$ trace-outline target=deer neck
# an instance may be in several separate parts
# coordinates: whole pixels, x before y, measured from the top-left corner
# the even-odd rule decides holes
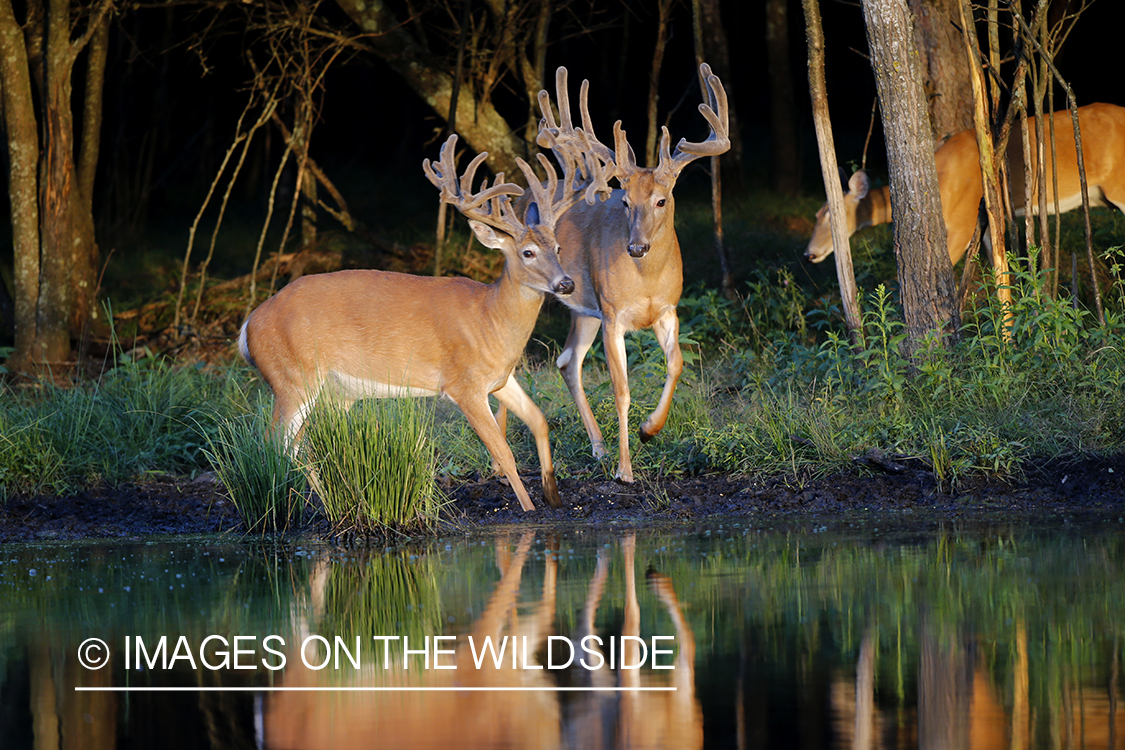
[[[654,271],[662,270],[669,267],[682,267],[682,259],[677,235],[674,229],[674,215],[670,215],[666,223],[652,239],[650,250],[644,258],[639,260],[639,263]]]
[[[892,221],[889,190],[889,186],[883,186],[870,192],[856,203],[856,230],[888,223]]]
[[[505,349],[522,352],[531,336],[546,293],[524,284],[513,275],[506,262],[500,277],[488,287],[485,306],[489,329],[496,341],[505,343]]]

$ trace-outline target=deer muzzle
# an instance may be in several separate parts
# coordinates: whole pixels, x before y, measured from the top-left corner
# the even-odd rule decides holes
[[[564,276],[564,277],[553,284],[552,289],[553,293],[560,295],[569,295],[573,293],[575,289],[575,282],[569,277]]]
[[[649,244],[631,243],[628,246],[628,254],[632,257],[637,259],[642,258],[646,255],[650,248]]]

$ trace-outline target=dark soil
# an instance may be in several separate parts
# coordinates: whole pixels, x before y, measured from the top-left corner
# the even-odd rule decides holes
[[[978,479],[961,483],[954,491],[939,490],[930,472],[909,462],[869,456],[855,472],[808,480],[779,477],[712,475],[644,481],[629,485],[608,481],[566,479],[559,483],[565,507],[556,510],[542,504],[537,479],[526,479],[538,508],[524,514],[509,487],[497,479],[463,482],[444,480],[444,490],[451,501],[442,516],[456,530],[511,524],[643,526],[739,517],[751,523],[804,528],[845,518],[895,519],[898,524],[923,524],[968,518],[1002,520],[1119,518],[1125,515],[1125,456],[1049,462],[1025,469],[1026,480],[1008,483]],[[0,508],[0,542],[228,532],[242,534],[242,523],[222,488],[210,474],[192,480],[164,477],[122,486],[90,489],[74,496],[13,499]],[[313,515],[299,532],[328,535],[326,523]]]

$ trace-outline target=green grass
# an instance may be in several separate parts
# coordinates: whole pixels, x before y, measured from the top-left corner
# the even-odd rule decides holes
[[[746,199],[729,210],[728,243],[747,267],[733,301],[701,283],[688,286],[680,304],[681,342],[687,363],[665,431],[643,446],[635,429],[656,404],[664,379],[664,358],[649,331],[627,336],[632,405],[629,430],[636,474],[642,480],[710,472],[787,475],[798,479],[857,469],[854,458],[876,450],[927,466],[947,492],[972,475],[1015,481],[1034,460],[1121,452],[1125,447],[1125,295],[1119,282],[1102,287],[1107,323],[1099,326],[1084,295],[1076,306],[1063,284],[1057,301],[1043,294],[1043,279],[1017,260],[1010,334],[1002,334],[1003,317],[987,287],[964,317],[963,340],[950,350],[932,347],[913,365],[899,354],[902,329],[887,233],[857,234],[857,269],[863,291],[865,345],[855,349],[846,338],[833,273],[800,261],[801,232],[760,227],[782,209],[763,208]],[[251,479],[254,450],[264,449],[265,426],[245,416],[266,412],[261,384],[245,370],[179,366],[153,359],[123,365],[75,388],[48,385],[6,390],[0,399],[0,496],[70,493],[88,484],[130,482],[153,472],[190,473],[207,470],[223,444],[245,444],[245,479],[224,482],[249,485],[243,505],[249,527],[284,526],[289,511],[281,504],[272,512],[248,505],[272,493],[289,498],[293,487],[266,474]],[[491,472],[491,457],[455,406],[420,401],[413,416],[400,405],[364,403],[349,416],[325,416],[325,446],[305,456],[328,486],[333,522],[342,531],[421,523],[441,501],[431,491],[434,476],[470,477]],[[590,402],[605,437],[610,458],[600,462],[591,457],[589,441],[554,362],[566,330],[565,311],[549,304],[547,322],[528,347],[528,363],[516,372],[520,382],[548,419],[558,476],[600,481],[613,477],[617,453],[617,417],[599,340],[587,358],[584,378]],[[712,266],[708,213],[694,200],[679,203],[685,261]],[[513,417],[507,434],[522,472],[534,471],[539,461],[529,431]],[[1096,236],[1120,238],[1120,218],[1095,211]],[[1104,250],[1107,279],[1121,275],[1122,251]],[[385,507],[363,522],[356,514],[366,502]],[[401,488],[376,501],[368,491],[389,488],[389,476]],[[391,433],[402,442],[373,451]],[[378,427],[401,418],[409,430]]]
[[[362,402],[350,410],[329,400],[318,406],[305,429],[301,445],[302,459],[316,477],[311,480],[321,499],[326,515],[338,534],[351,535],[426,529],[436,520],[440,499],[435,480],[435,448],[431,430],[433,411],[430,403],[417,399],[373,399]]]
[[[28,388],[6,389],[0,399],[0,499],[16,494],[65,493],[99,482],[114,484],[135,480],[149,473],[191,474],[208,468],[204,452],[209,437],[225,417],[247,410],[240,378],[231,370],[176,365],[168,360],[144,360],[119,366],[84,384],[67,388],[45,381]]]
[[[271,428],[268,408],[259,402],[249,413],[233,417],[219,424],[213,436],[209,436],[205,454],[230,496],[248,531],[259,532],[283,531],[299,520],[304,503],[305,478],[286,450],[282,436]]]

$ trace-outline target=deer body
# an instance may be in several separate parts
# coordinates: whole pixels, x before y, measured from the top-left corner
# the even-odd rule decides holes
[[[642,220],[649,217],[641,211],[633,218],[624,202],[626,191],[617,189],[604,204],[579,204],[561,218],[556,231],[563,248],[562,266],[575,281],[576,293],[564,301],[572,311],[571,330],[557,362],[592,443],[594,457],[606,456],[605,442],[582,386],[582,368],[585,355],[601,330],[618,414],[619,440],[618,477],[627,482],[633,481],[629,443],[628,413],[631,401],[627,375],[624,336],[629,332],[653,327],[667,362],[667,375],[660,403],[639,430],[645,442],[663,428],[684,363],[679,348],[677,305],[683,289],[682,262],[678,240],[674,230],[674,209],[670,201],[666,204],[662,224],[654,230]],[[637,237],[644,237],[648,250],[643,257],[633,258],[626,249]]]
[[[978,209],[983,193],[978,150],[973,131],[964,131],[950,137],[934,154],[951,261],[955,264],[964,257],[976,229]],[[1125,108],[1097,102],[1078,109],[1091,207],[1116,207],[1125,213]],[[1059,202],[1055,206],[1050,143],[1045,143],[1046,190],[1048,211],[1053,213],[1067,212],[1082,205],[1076,148],[1069,110],[1052,114],[1056,136]],[[892,222],[891,195],[888,185],[872,190],[865,172],[856,172],[848,181],[844,197],[849,237],[862,228]],[[1012,200],[1016,215],[1024,215],[1024,177],[1022,139],[1017,129],[1010,141],[1007,152],[1010,166]],[[828,211],[825,205],[817,212],[816,225],[804,256],[814,263],[820,263],[833,252]],[[1032,173],[1037,171],[1038,151],[1033,118],[1028,118],[1028,126],[1031,137]],[[1033,214],[1039,214],[1038,191],[1033,188],[1031,208]]]
[[[577,406],[597,459],[606,455],[605,443],[582,386],[582,366],[585,355],[601,329],[615,400],[619,430],[618,479],[633,482],[629,442],[628,415],[630,403],[624,336],[627,332],[652,327],[668,364],[666,378],[659,402],[638,431],[643,442],[649,440],[664,427],[683,366],[676,309],[683,287],[682,260],[674,223],[673,189],[682,169],[696,158],[720,154],[729,149],[726,94],[719,80],[704,63],[699,70],[710,101],[698,107],[713,130],[705,141],[692,144],[682,139],[672,152],[667,128],[663,128],[658,165],[654,168],[639,168],[619,122],[614,125],[615,148],[611,149],[596,140],[586,106],[588,83],[583,81],[580,101],[582,128],[573,126],[564,67],[557,70],[556,83],[560,122],[556,126],[547,91],[540,91],[539,100],[543,116],[537,141],[557,153],[585,159],[588,165],[608,165],[604,177],[614,176],[622,186],[601,203],[578,203],[560,218],[555,231],[563,247],[562,264],[576,284],[575,293],[563,300],[572,310],[571,329],[557,364]]]
[[[283,415],[291,435],[299,431],[304,417],[297,409],[315,400],[320,391],[330,387],[333,395],[348,402],[371,397],[446,396],[457,403],[483,383],[486,394],[501,389],[516,366],[537,316],[544,294],[524,294],[508,273],[491,286],[466,279],[422,277],[374,270],[350,270],[300,277],[258,308],[244,326],[240,344],[276,392],[275,413]],[[435,297],[450,307],[448,316],[437,317],[428,313]]]
[[[458,185],[453,157],[456,136],[450,136],[438,165],[423,164],[428,177],[442,190],[442,198],[470,217],[470,227],[482,244],[501,250],[506,260],[500,279],[489,285],[466,279],[423,277],[373,270],[353,270],[302,277],[259,306],[243,324],[238,347],[247,361],[256,366],[274,393],[274,422],[284,433],[292,451],[300,438],[304,421],[319,398],[326,395],[348,406],[363,398],[443,395],[458,406],[489,451],[496,466],[505,474],[525,511],[534,507],[517,471],[514,457],[487,401],[490,393],[528,425],[537,445],[545,500],[560,506],[544,417],[512,375],[532,332],[545,294],[569,295],[575,287],[559,263],[554,227],[558,214],[575,201],[577,190],[567,191],[572,175],[568,163],[561,198],[550,166],[541,159],[551,178],[548,190],[534,182],[536,200],[526,205],[522,221],[516,218],[507,196],[523,193],[517,185],[497,183],[477,194],[471,194],[472,175],[487,154],[477,156]]]

